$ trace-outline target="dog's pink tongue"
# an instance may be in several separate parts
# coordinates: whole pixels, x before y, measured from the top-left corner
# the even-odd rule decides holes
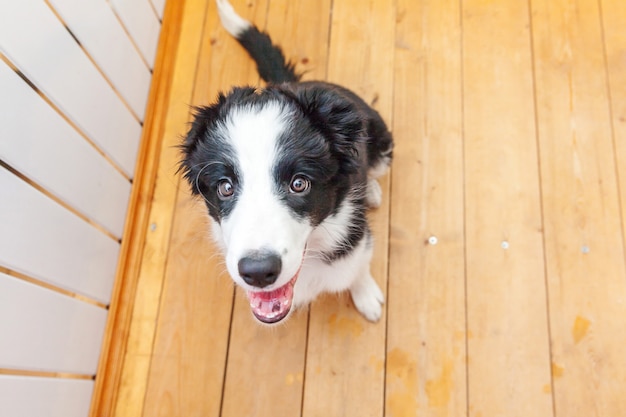
[[[281,320],[287,316],[291,308],[293,296],[293,287],[295,279],[293,279],[281,288],[266,292],[258,291],[260,292],[248,291],[247,293],[252,311],[257,319],[265,323],[275,323]]]

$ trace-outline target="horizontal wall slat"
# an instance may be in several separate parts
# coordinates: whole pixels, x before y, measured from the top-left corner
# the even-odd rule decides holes
[[[2,229],[0,235],[0,265],[67,290],[84,295],[106,304],[110,299],[119,249],[118,243],[76,216],[5,169],[0,168],[0,219],[2,219]]]
[[[143,120],[150,82],[150,72],[129,38],[107,2],[103,0],[49,0],[51,4],[90,55],[117,90],[130,106],[139,119]]]
[[[0,348],[0,368],[88,375],[95,375],[106,321],[107,311],[101,308],[4,274],[0,272]]]
[[[160,22],[151,7],[148,0],[111,0],[112,5],[139,49],[148,64],[153,67],[155,58],[160,28]]]
[[[87,217],[92,219],[118,237],[122,235],[130,190],[130,182],[117,171],[91,146],[82,137],[6,64],[0,60],[0,114],[12,114],[12,117],[6,117],[0,125],[0,159],[40,185]]]
[[[133,173],[141,130],[140,125],[55,15],[43,1],[36,0],[0,1],[0,51],[8,57],[28,79],[48,97],[99,147],[130,177]]]
[[[5,417],[86,417],[89,412],[90,400],[93,389],[93,381],[34,377],[0,375],[0,411]]]

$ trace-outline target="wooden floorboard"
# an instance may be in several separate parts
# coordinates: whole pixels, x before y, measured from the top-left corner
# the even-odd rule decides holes
[[[397,2],[397,17],[394,86],[393,129],[396,142],[392,175],[390,240],[386,385],[386,416],[430,415],[435,416],[462,416],[467,408],[466,383],[466,354],[463,166],[461,34],[461,18],[458,0],[435,0],[416,3],[411,0]]]
[[[354,309],[345,294],[338,300],[334,297],[327,297],[311,306],[309,333],[309,343],[304,395],[303,416],[338,415],[379,416],[383,411],[384,387],[385,317],[376,325],[368,324]],[[392,69],[394,36],[394,1],[333,0],[333,7],[327,77],[330,81],[346,86],[361,95],[366,102],[373,103],[384,119],[391,122],[393,76]],[[382,289],[386,287],[387,269],[388,205],[384,203],[381,207],[371,213],[370,217],[375,241],[375,249],[370,271]],[[386,195],[389,179],[387,175],[380,183]],[[357,44],[368,45],[363,49],[350,47]]]
[[[533,87],[529,15],[528,5],[523,2],[507,2],[491,3],[475,0],[465,2],[462,15],[463,35],[463,92],[465,167],[465,201],[467,304],[468,352],[469,416],[548,416],[552,414],[552,397],[543,390],[550,382],[549,339],[547,320],[538,163],[533,101]]]
[[[255,324],[242,291],[235,289],[210,238],[203,205],[193,198],[175,171],[179,155],[175,147],[188,127],[190,105],[209,104],[220,92],[241,84],[260,85],[254,64],[220,26],[214,0],[186,0],[173,73],[152,207],[124,361],[114,417],[357,416],[533,417],[618,416],[624,413],[626,382],[626,246],[626,31],[626,3],[620,0],[539,0],[498,2],[479,0],[232,0],[237,11],[273,36],[307,79],[326,79],[351,88],[379,111],[392,129],[396,140],[394,167],[382,180],[384,205],[370,213],[376,244],[371,272],[388,296],[382,321],[370,324],[356,312],[347,294],[325,296],[272,330]]]
[[[178,179],[176,175],[176,162],[179,156],[175,147],[178,143],[178,136],[184,132],[185,124],[189,119],[189,109],[180,103],[189,103],[192,99],[197,61],[201,43],[202,30],[204,23],[204,12],[198,13],[206,8],[207,0],[189,0],[184,3],[179,42],[176,52],[176,59],[170,74],[165,75],[171,79],[171,89],[168,107],[163,116],[163,135],[155,186],[151,194],[149,226],[145,239],[132,318],[114,414],[122,416],[144,415],[144,400],[149,382],[154,342],[160,310],[160,302],[169,250],[170,237],[174,218]]]
[[[622,226],[622,236],[626,236],[626,57],[626,32],[622,28],[621,24],[626,18],[626,8],[621,2],[613,0],[604,0],[599,3],[601,10],[602,32],[604,44],[605,65],[607,66],[608,88],[610,99],[611,123],[616,165],[618,176]]]
[[[541,164],[548,291],[553,363],[556,369],[563,369],[553,381],[555,409],[558,414],[566,416],[601,415],[618,415],[624,412],[624,401],[619,399],[624,386],[612,381],[624,381],[625,357],[621,349],[626,343],[626,335],[623,331],[626,314],[626,286],[621,229],[620,207],[611,124],[610,101],[607,85],[600,13],[597,2],[570,2],[559,0],[540,2],[532,6],[535,61],[538,136],[541,149]]]

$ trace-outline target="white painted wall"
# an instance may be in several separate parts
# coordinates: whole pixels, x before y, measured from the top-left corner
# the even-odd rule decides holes
[[[157,46],[165,0],[0,0],[0,414],[13,417],[36,415],[74,417],[87,416],[93,388],[92,378],[96,372],[118,258]]]

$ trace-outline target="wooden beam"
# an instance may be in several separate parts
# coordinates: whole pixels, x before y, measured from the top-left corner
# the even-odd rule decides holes
[[[131,326],[131,320],[135,304],[135,296],[140,274],[153,193],[156,180],[157,168],[162,148],[162,140],[170,98],[172,72],[176,64],[176,57],[185,1],[168,2],[164,16],[144,125],[127,216],[120,251],[120,255],[109,313],[90,411],[92,417],[112,416],[122,377],[127,343]]]

